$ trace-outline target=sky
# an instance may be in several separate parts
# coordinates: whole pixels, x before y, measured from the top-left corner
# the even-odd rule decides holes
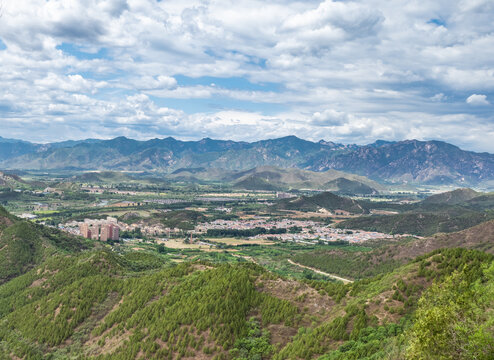
[[[435,139],[449,142],[469,150],[494,152],[494,0],[445,0],[285,1],[103,0],[0,0],[0,136],[42,142],[123,136],[140,139],[172,136],[179,139],[192,140],[206,137],[249,141],[292,135],[315,141],[322,139],[335,142],[365,144],[376,140]]]

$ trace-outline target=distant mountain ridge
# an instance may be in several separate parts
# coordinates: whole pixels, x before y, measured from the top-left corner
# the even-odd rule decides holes
[[[434,184],[458,184],[473,185],[494,180],[494,154],[478,153],[463,150],[453,145],[439,141],[426,141],[410,140],[391,142],[379,140],[366,146],[338,144],[326,141],[312,142],[291,136],[275,139],[263,140],[250,143],[205,138],[199,141],[181,141],[173,138],[155,139],[141,141],[120,137],[109,140],[97,140],[93,139],[46,144],[35,144],[18,140],[0,138],[0,169],[67,169],[90,170],[134,170],[171,173],[180,169],[203,168],[217,168],[227,170],[245,170],[263,166],[275,166],[285,168],[297,168],[321,172],[329,170],[339,170],[363,176],[380,181]]]

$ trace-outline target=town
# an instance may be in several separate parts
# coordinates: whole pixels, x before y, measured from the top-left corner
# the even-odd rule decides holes
[[[178,228],[168,228],[161,224],[145,225],[141,222],[129,224],[119,221],[114,217],[109,216],[105,219],[101,220],[85,219],[81,222],[73,221],[60,225],[61,230],[87,238],[103,241],[118,241],[120,232],[132,232],[137,230],[148,238],[164,240],[168,238],[183,238],[190,243],[190,238],[199,241],[205,238],[226,237],[244,237],[248,239],[262,239],[286,242],[308,243],[317,242],[328,243],[338,241],[346,241],[350,243],[361,243],[368,240],[383,239],[391,239],[409,235],[393,235],[372,231],[340,229],[310,220],[299,220],[289,219],[273,220],[257,216],[251,219],[239,220],[217,220],[197,224],[194,228],[186,232]]]

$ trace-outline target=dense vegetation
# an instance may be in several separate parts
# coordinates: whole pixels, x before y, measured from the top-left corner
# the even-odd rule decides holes
[[[76,252],[88,248],[89,245],[81,239],[63,233],[58,230],[40,226],[27,221],[20,220],[7,213],[1,206],[0,209],[0,284],[11,278],[21,274],[25,272],[52,254],[61,252],[66,253]]]
[[[251,229],[207,229],[207,236],[216,237],[249,237],[258,235],[263,234],[282,234],[287,233],[287,228],[273,228],[269,229],[258,227]],[[296,229],[293,230],[296,231]]]
[[[428,236],[442,232],[446,233],[458,231],[471,227],[494,218],[494,212],[483,212],[463,209],[455,211],[421,212],[409,212],[401,214],[384,216],[380,215],[359,217],[342,222],[336,227],[351,229],[360,229],[395,234],[412,234],[422,236]]]
[[[173,211],[162,213],[159,217],[162,224],[169,228],[178,228],[184,230],[191,230],[197,222],[204,221],[205,218],[203,214],[199,212],[191,210],[176,210],[178,211]]]
[[[233,254],[220,251],[197,253],[185,261],[181,250],[151,244],[134,251],[120,246],[95,245],[52,229],[17,219],[0,207],[0,268],[3,282],[0,286],[0,359],[20,358],[175,359],[189,358],[222,359],[311,359],[332,360],[355,359],[490,359],[494,357],[494,256],[482,251],[457,248],[439,249],[424,254],[431,239],[409,240],[395,244],[375,243],[366,248],[345,243],[326,245],[277,244],[269,249],[261,246],[235,249]],[[273,268],[267,259],[273,259],[290,269],[287,259],[326,271],[355,279],[354,283],[344,284],[301,269],[297,280],[284,268]],[[158,214],[159,221],[183,220],[200,221],[196,213],[186,210]],[[491,242],[491,222],[479,230],[487,233],[478,242]],[[460,242],[436,239],[446,246],[459,246]],[[415,255],[411,262],[400,256],[401,252]],[[464,241],[471,241],[469,233],[457,233]],[[421,248],[420,254],[410,251],[413,246]],[[482,248],[472,241],[472,247]]]
[[[309,359],[324,355],[323,359],[340,359],[383,358],[384,354],[408,355],[411,359],[425,358],[434,347],[426,341],[433,335],[423,336],[438,331],[436,314],[456,320],[445,328],[455,330],[458,334],[443,330],[440,335],[447,354],[451,341],[459,341],[456,350],[464,349],[463,359],[483,351],[477,358],[486,359],[493,354],[492,340],[494,266],[490,255],[477,251],[452,249],[437,251],[419,258],[410,264],[379,276],[347,285],[319,280],[307,280],[297,285],[271,274],[254,264],[185,263],[175,266],[166,265],[158,254],[132,253],[122,256],[99,250],[69,256],[52,256],[36,268],[0,286],[0,358],[12,356],[42,359],[49,353],[61,358],[70,353],[102,358],[175,358],[201,356],[220,359],[240,358]],[[291,339],[273,341],[279,327],[294,330],[297,334]],[[320,305],[328,306],[324,312],[313,312],[311,303],[317,298]],[[435,284],[421,298],[421,293],[433,280]],[[280,292],[279,286],[292,288]]]
[[[361,214],[365,212],[365,210],[357,201],[328,192],[323,192],[313,196],[302,196],[294,199],[292,198],[280,200],[275,206],[276,209],[289,210],[316,211],[320,210],[322,208],[330,211],[335,210],[346,211],[352,213]]]
[[[373,276],[390,271],[400,265],[400,262],[391,260],[375,263],[371,252],[359,252],[359,253],[343,251],[328,251],[320,250],[310,252],[301,252],[294,256],[293,260],[298,263],[311,267],[319,269],[325,272],[353,278],[364,278]]]

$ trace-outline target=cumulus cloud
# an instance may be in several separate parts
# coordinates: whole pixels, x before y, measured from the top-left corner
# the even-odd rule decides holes
[[[322,112],[315,112],[312,117],[312,123],[316,125],[322,126],[341,125],[348,122],[349,118],[348,114],[331,109],[327,109]]]
[[[0,121],[4,135],[39,141],[59,140],[65,137],[108,137],[122,135],[144,138],[169,135],[185,138],[213,137],[252,140],[273,136],[294,134],[315,140],[323,139],[346,142],[371,142],[378,138],[390,140],[439,137],[473,149],[494,151],[493,145],[483,139],[494,131],[494,121],[489,102],[494,93],[494,26],[492,1],[423,2],[371,0],[367,2],[351,1],[288,1],[232,0],[171,2],[150,0],[18,0],[5,2],[0,20]]]
[[[489,103],[486,95],[478,94],[472,94],[466,99],[466,103],[476,106],[479,105],[489,105]]]

